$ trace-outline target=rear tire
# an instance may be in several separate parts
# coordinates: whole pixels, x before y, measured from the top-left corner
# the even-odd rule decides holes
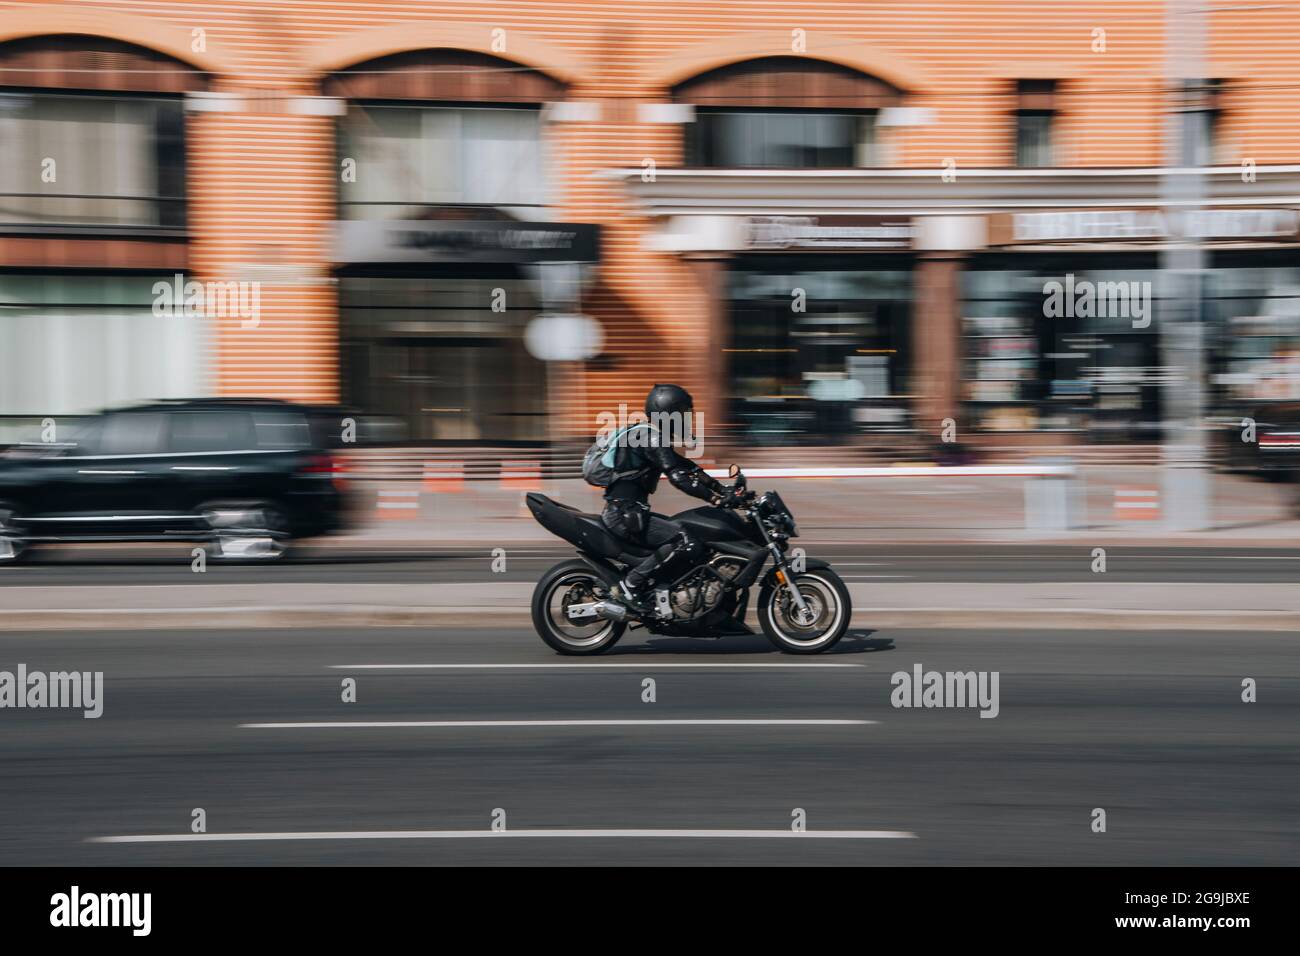
[[[587,563],[576,559],[563,562],[551,568],[538,583],[534,591],[531,608],[535,630],[544,642],[559,654],[569,656],[594,656],[605,652],[615,645],[626,630],[626,623],[602,620],[582,625],[568,621],[565,611],[567,605],[600,599],[597,590],[603,593],[608,585]]]
[[[834,646],[847,631],[852,617],[852,603],[847,587],[837,574],[829,569],[822,568],[793,575],[794,580],[814,616],[807,622],[798,620],[798,608],[790,598],[788,586],[773,584],[763,587],[758,604],[758,616],[763,632],[777,649],[790,654],[809,655],[822,653]]]

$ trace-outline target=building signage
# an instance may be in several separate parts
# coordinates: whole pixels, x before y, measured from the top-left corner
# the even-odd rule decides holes
[[[895,249],[908,248],[912,239],[912,225],[908,218],[833,216],[774,216],[749,218],[747,247],[754,250],[814,250]]]
[[[1207,240],[1239,240],[1273,238],[1295,239],[1300,228],[1300,213],[1293,209],[1203,209],[1180,212],[1168,212],[1157,210],[1096,210],[1011,214],[1010,238],[1003,238],[1003,243],[1042,243],[1096,241],[1153,241],[1171,239]],[[994,227],[992,234],[1006,236],[1007,230]]]
[[[334,262],[341,263],[494,262],[499,263],[594,262],[598,260],[598,226],[563,222],[411,220],[357,220],[335,222]]]

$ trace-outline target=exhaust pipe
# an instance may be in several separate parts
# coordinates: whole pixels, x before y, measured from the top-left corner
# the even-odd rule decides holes
[[[626,621],[628,614],[628,609],[622,605],[614,602],[602,601],[596,604],[594,609],[597,616],[603,619],[610,620],[620,623]]]
[[[620,623],[626,621],[629,615],[626,607],[615,602],[605,601],[598,601],[572,605],[567,610],[567,615],[570,620],[577,621],[596,619],[610,620]]]

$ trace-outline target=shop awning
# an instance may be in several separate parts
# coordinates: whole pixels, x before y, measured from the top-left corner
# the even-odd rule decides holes
[[[947,173],[941,168],[810,170],[658,168],[650,178],[643,168],[605,170],[597,176],[622,183],[642,214],[650,217],[695,216],[820,216],[847,215],[907,216],[999,213],[1039,209],[1166,208],[1172,205],[1162,194],[1163,176],[1204,176],[1205,198],[1195,205],[1250,208],[1300,207],[1300,165],[1234,166],[1195,169],[1129,168],[954,168]]]

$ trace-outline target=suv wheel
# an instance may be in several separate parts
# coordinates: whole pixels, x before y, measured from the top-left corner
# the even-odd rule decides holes
[[[281,559],[289,548],[289,525],[282,512],[273,505],[265,503],[249,504],[220,504],[203,507],[202,513],[212,531],[212,541],[208,552],[214,560],[227,561],[265,562]]]
[[[0,503],[0,564],[11,564],[19,562],[27,552],[26,542],[16,524],[17,513],[8,505]]]

